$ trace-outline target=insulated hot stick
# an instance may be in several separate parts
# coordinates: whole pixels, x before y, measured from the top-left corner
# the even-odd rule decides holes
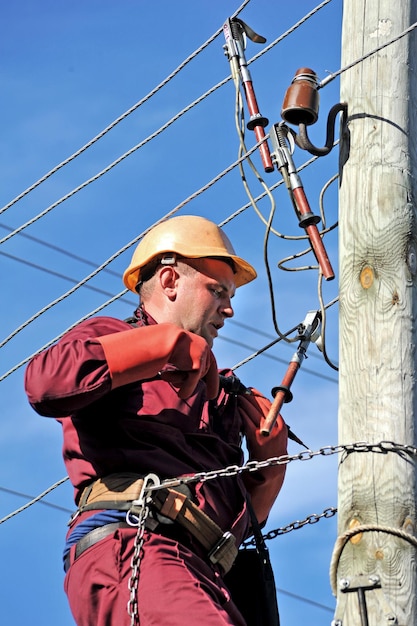
[[[250,114],[250,118],[247,124],[247,128],[254,131],[257,142],[262,141],[266,137],[264,129],[268,124],[268,119],[262,116],[259,110],[256,98],[250,73],[248,69],[244,51],[245,49],[245,39],[247,35],[253,42],[260,43],[265,43],[266,39],[256,33],[246,24],[241,20],[237,18],[228,18],[224,24],[223,29],[226,42],[224,49],[232,68],[232,76],[239,75],[241,81],[243,86],[248,108]],[[264,140],[259,149],[263,165],[266,172],[270,172],[274,171],[274,167],[267,142]]]
[[[301,341],[289,364],[288,368],[283,378],[280,386],[275,387],[272,391],[274,398],[268,414],[261,422],[260,427],[261,434],[266,437],[269,436],[284,404],[291,401],[293,397],[290,388],[299,369],[304,359],[309,345],[311,341],[315,341],[319,338],[320,330],[320,313],[317,311],[309,311],[303,323],[298,330]]]
[[[286,141],[289,130],[285,124],[275,124],[270,134],[272,143],[275,150],[274,154],[277,164],[286,184],[295,208],[299,221],[299,226],[305,229],[310,241],[312,249],[325,279],[330,280],[334,279],[335,275],[316,224],[320,221],[320,217],[313,214],[306,196],[301,179],[297,172],[291,153]]]

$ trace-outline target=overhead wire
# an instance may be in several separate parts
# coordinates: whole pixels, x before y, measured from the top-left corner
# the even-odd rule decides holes
[[[329,612],[334,613],[334,609],[323,604],[294,593],[290,592],[279,587],[276,588],[278,593],[282,593],[282,594],[300,601],[310,605],[324,610]]]
[[[321,319],[321,349],[324,359],[329,366],[336,371],[340,368],[329,358],[327,350],[326,341],[326,309],[324,305],[322,289],[323,277],[321,272],[319,272],[318,279],[318,297],[320,305]],[[324,228],[326,229],[326,220],[324,206],[324,197],[331,184],[338,179],[339,175],[335,174],[326,182],[321,191],[319,197],[320,214]]]
[[[42,314],[48,310],[53,306],[71,295],[75,290],[84,285],[84,284],[98,273],[106,268],[109,263],[110,263],[121,254],[140,239],[147,231],[130,242],[97,268],[97,269],[76,285],[70,290],[39,311],[12,333],[4,340],[0,343],[0,347],[4,346],[13,337],[30,323],[36,319]],[[268,50],[281,41],[285,37],[291,33],[315,13],[327,4],[330,0],[325,1],[327,2],[323,2],[305,16],[278,38],[268,46]],[[218,179],[217,177],[206,186],[202,188],[192,196],[179,205],[165,216],[161,219],[165,219],[173,214],[177,210],[183,206],[194,197],[200,193],[201,193]],[[126,292],[122,292],[112,299],[94,311],[100,310],[116,299],[121,297]],[[21,231],[20,229],[16,229],[9,236]],[[257,198],[262,197],[266,194],[271,192],[267,191]],[[255,145],[249,153],[257,148]],[[233,219],[234,216],[230,216],[228,220]],[[262,54],[260,54],[255,56],[257,58]],[[282,181],[279,181],[275,188]],[[236,215],[241,212],[242,208]],[[6,240],[5,237],[1,242]],[[311,163],[314,159],[310,159]],[[16,371],[14,367],[12,371]],[[234,164],[230,167],[233,168]],[[255,60],[255,57],[251,61]],[[292,238],[290,235],[288,238]]]
[[[43,497],[45,497],[46,493],[41,497],[37,496],[36,497],[25,493],[1,486],[0,487],[0,491],[15,496],[27,499],[29,499],[29,501],[25,507],[20,509],[16,512],[16,511],[11,515],[7,516],[7,519],[9,519],[14,516],[26,509],[33,504],[37,502],[42,505],[47,506],[56,510],[67,513],[72,514],[73,510],[66,507],[61,506],[48,501],[43,500]],[[46,492],[48,493],[63,483],[68,481],[68,477],[64,477],[66,478],[54,484],[52,488]],[[0,523],[6,521],[6,519],[0,520]]]
[[[172,216],[190,201],[202,193],[239,164],[245,158],[245,154],[227,168],[221,172],[213,179],[179,204],[157,221],[152,224],[141,233],[111,256],[72,288],[51,302],[29,318],[12,332],[5,339],[0,342],[0,348],[5,345],[31,323],[33,322],[56,305],[66,299],[102,271],[112,262],[120,256],[147,234],[153,227]],[[129,290],[125,289],[99,306],[69,327],[65,332],[67,332],[78,323],[96,314],[125,295]],[[0,382],[28,363],[30,359],[38,353],[38,350],[28,357],[23,359],[9,370],[0,376]],[[248,203],[235,212],[219,224],[222,227],[251,206],[251,202]],[[46,349],[58,340],[65,333],[61,333],[56,337],[43,346],[40,350]],[[300,171],[318,159],[315,155],[302,165],[299,169]],[[257,142],[248,152],[249,155],[256,150],[262,142]],[[267,195],[264,190],[260,195],[255,198],[255,203]],[[269,189],[272,191],[283,183],[282,179],[275,184]]]
[[[142,141],[138,143],[96,174],[76,187],[29,220],[0,240],[0,245],[4,243],[51,212],[51,211],[83,189],[106,174],[123,161],[167,129],[171,125],[186,113],[187,113],[219,88],[231,80],[233,76],[229,75],[204,93],[174,116],[158,129]],[[277,38],[263,51],[248,61],[248,65],[270,50],[293,32],[322,8],[333,0],[326,0],[311,11],[284,33]],[[0,215],[5,211],[2,208]]]
[[[237,320],[232,319],[228,320],[228,324],[235,325],[247,331],[266,338],[276,343],[278,341],[277,338],[270,333],[263,331],[260,329],[241,322]],[[293,347],[289,344],[293,342],[284,342],[283,345],[289,349],[293,350]],[[312,353],[310,356],[314,358],[321,359],[321,358],[318,354]],[[292,331],[292,333],[297,332],[298,324]],[[291,332],[287,331],[286,335],[288,336]]]
[[[65,330],[28,356],[15,365],[2,375],[0,377],[0,383],[23,366],[28,363],[31,359],[44,350],[45,350],[51,346],[63,336],[83,321],[88,319],[119,299],[127,292],[124,290],[117,294],[110,299],[100,305],[92,311],[91,311],[75,322]]]
[[[85,316],[82,320],[78,320],[72,325],[37,351],[22,361],[15,367],[0,378],[0,382],[9,375],[24,365],[37,354],[57,341],[67,332],[73,328],[79,323],[101,311],[101,304],[98,310],[96,309]],[[273,339],[269,334],[255,328],[234,320],[229,320],[228,324],[236,325],[261,336],[269,337],[273,340],[270,343],[254,353],[244,361],[245,363],[253,358],[263,353],[282,339]],[[1,254],[35,268],[68,281],[76,283],[77,281],[70,277],[22,259],[4,253],[0,251]],[[110,304],[117,299],[123,302],[124,300],[119,294],[115,296],[103,290],[88,286],[87,284],[82,286],[102,294],[112,296]],[[246,349],[255,350],[253,347],[221,335],[219,338],[228,342]],[[305,367],[302,371],[315,375],[320,378],[332,382],[336,382],[338,380],[329,378]],[[286,363],[286,360],[270,355],[266,355],[270,358],[279,362]],[[298,326],[296,326],[290,331],[286,333],[286,337],[296,331]],[[132,307],[136,305],[131,300],[125,302]],[[85,263],[91,264],[90,260],[84,259]],[[314,352],[311,356],[319,358]],[[244,363],[241,363],[234,367],[238,367]],[[119,278],[119,274],[113,273]],[[62,250],[63,254],[67,251]]]
[[[395,37],[387,42],[384,43],[358,58],[337,71],[329,75],[319,83],[318,88],[322,88],[326,86],[336,78],[340,76],[343,73],[351,69],[357,65],[363,62],[375,54],[376,54],[385,48],[395,43],[405,36],[409,34],[417,28],[417,22],[415,22]]]
[[[42,239],[23,233],[22,232],[21,236],[49,249],[51,249],[85,264],[96,267],[97,263],[83,257],[78,256],[63,248],[50,243]],[[41,271],[74,283],[78,283],[78,280],[72,278],[67,275],[56,272],[47,267],[41,266],[23,258],[10,255],[0,251],[0,255],[3,255],[17,262],[23,263]],[[237,320],[232,319],[228,321],[228,325],[237,326],[265,338],[274,339],[271,334]],[[120,273],[105,268],[103,271],[108,273],[120,280]],[[113,294],[97,289],[92,290],[105,294],[113,298]],[[0,222],[0,227],[4,228],[8,230],[13,230],[8,226]],[[125,302],[131,306],[136,306],[135,302],[125,300]],[[318,358],[318,355],[312,354],[311,356]],[[124,302],[124,298],[120,298],[120,302]],[[232,343],[234,340],[226,339]],[[85,288],[87,285],[83,285]]]
[[[47,207],[45,209],[0,240],[0,245],[6,242],[13,237],[45,216],[58,206],[95,181],[102,177],[127,158],[150,141],[154,139],[165,130],[173,123],[189,111],[211,93],[221,85],[226,83],[228,79],[217,84],[215,87],[209,90],[199,98],[195,100],[189,105],[177,114],[161,127],[138,144],[134,146],[96,174],[75,188]]]
[[[123,290],[112,298],[86,314],[45,344],[13,366],[13,367],[0,376],[0,382],[1,382],[25,365],[38,354],[51,346],[79,324],[95,315],[111,304],[120,299],[122,295],[126,293],[127,290]],[[248,357],[242,362],[236,365],[235,367],[239,367],[264,352],[277,343],[278,339],[271,342],[253,354]],[[286,334],[288,335],[294,332],[298,327],[298,325]],[[236,342],[235,341],[236,345],[242,345]]]
[[[223,28],[220,28],[212,35],[192,53],[175,69],[145,96],[136,103],[75,152],[49,171],[29,187],[0,209],[0,215],[35,189],[63,167],[71,162],[96,143],[110,131],[150,99],[166,85],[211,43],[221,34]],[[245,0],[233,14],[235,18],[249,3],[252,0]]]
[[[323,2],[317,6],[314,10],[307,14],[303,19],[298,22],[285,33],[278,38],[276,40],[260,53],[248,62],[252,62],[255,60],[260,56],[269,50],[286,36],[291,33],[297,28],[307,19],[310,17],[320,9],[331,1],[332,0],[325,0],[327,1]],[[186,61],[182,64],[178,70],[185,66],[185,64],[191,60],[194,56],[210,43],[221,31],[220,29],[217,33],[198,49],[198,51],[186,59]],[[131,112],[141,104],[144,100],[141,101],[127,112],[118,118],[111,126],[113,128],[115,124],[122,120],[123,119]],[[173,73],[151,93],[151,95],[162,86],[178,72],[176,71]],[[120,250],[118,254],[123,252],[123,251],[135,243],[137,239],[141,237],[145,233],[142,233],[142,235],[137,238],[132,242],[131,242],[125,247]],[[234,15],[237,15],[240,10],[248,3],[244,2],[243,4],[237,11]],[[256,144],[248,153],[249,155],[251,151],[253,151],[257,149],[257,145]],[[90,144],[91,146],[90,141],[85,147],[82,148],[86,149]],[[94,138],[95,139],[91,140],[93,142],[98,139]],[[162,219],[166,219],[166,217],[170,214],[168,214]],[[60,164],[60,168],[64,165]],[[121,297],[119,293],[117,297]],[[101,132],[100,134],[99,133],[100,137],[102,136]],[[309,160],[313,162],[314,159]],[[241,158],[243,158],[247,155],[245,155]],[[67,159],[66,162],[70,162]],[[55,167],[53,171],[56,171]],[[111,260],[113,260],[113,257],[111,257]],[[103,266],[99,266],[100,269]],[[107,129],[110,130],[110,127]],[[268,193],[268,190],[265,192]],[[106,131],[102,131],[103,133]],[[183,204],[186,202],[185,200]],[[71,157],[68,158],[71,159]],[[144,232],[146,233],[147,231]]]
[[[275,356],[267,353],[267,350],[276,345],[284,339],[278,337],[260,349],[256,349],[246,343],[241,342],[234,339],[230,339],[222,335],[218,337],[224,341],[226,341],[249,350],[253,350],[253,352],[240,362],[233,365],[231,369],[235,371],[253,359],[261,355],[280,363],[288,365],[287,360]],[[304,367],[302,372],[304,372],[331,383],[338,383],[337,379],[325,375],[309,368]],[[297,327],[293,328],[289,334],[295,331]]]
[[[49,249],[60,253],[72,259],[93,267],[97,267],[97,263],[85,258],[78,255],[69,250],[56,245],[42,239],[34,236],[27,233],[19,233],[19,236]],[[116,277],[119,278],[119,273],[107,268],[106,267],[103,271]],[[14,230],[13,228],[3,223],[0,223],[0,227],[10,232]]]
[[[68,276],[68,275],[56,272],[47,267],[45,267],[27,260],[0,251],[0,254],[15,261],[29,266],[51,275],[73,283],[78,283],[78,280]],[[73,256],[81,262],[96,267],[96,263],[82,257],[75,255],[73,255],[66,250],[57,246],[54,246],[43,240],[35,237],[28,236],[28,238],[33,240],[42,245],[53,248],[55,250],[65,255]],[[265,332],[260,329],[248,325],[233,319],[228,320],[228,325],[235,325],[253,333],[267,338],[274,339],[270,334]],[[113,294],[97,288],[91,287],[91,290],[101,294],[113,297]],[[126,300],[122,297],[118,299],[133,307],[137,304],[130,300]],[[111,274],[120,279],[120,273],[108,270]],[[234,343],[234,340],[226,338],[227,341]],[[311,356],[318,358],[318,355],[312,354]],[[82,286],[88,288],[88,284]]]
[[[268,52],[285,38],[294,32],[303,25],[306,21],[312,17],[319,11],[333,0],[325,0],[320,3],[314,8],[306,14],[292,26],[288,30],[251,58],[247,63],[249,65],[257,60],[261,57]]]
[[[146,235],[150,230],[176,213],[188,203],[206,191],[217,182],[236,167],[249,154],[256,150],[264,140],[256,144],[244,155],[230,165],[208,182],[168,212],[161,218],[152,224],[140,234],[136,236],[128,243],[120,249],[99,266],[92,272],[69,290],[45,306],[34,314],[18,327],[3,340],[0,343],[0,349],[31,323],[53,307],[64,300],[99,273],[113,261],[129,249]],[[121,294],[125,294],[129,290],[125,289]]]
[[[19,514],[34,504],[41,501],[43,498],[56,488],[69,480],[69,476],[65,476],[65,477],[57,481],[51,486],[45,490],[37,496],[14,511],[4,517],[0,519],[0,524],[5,522],[18,514]]]
[[[77,285],[79,281],[65,274],[61,273],[28,260],[5,252],[0,250],[0,255],[16,262],[48,274],[49,275],[63,280]],[[113,294],[105,290],[88,284],[85,284],[82,286],[89,290],[102,295],[110,297],[113,297]],[[121,297],[121,301],[125,301],[126,303],[131,304],[130,301],[125,300]]]

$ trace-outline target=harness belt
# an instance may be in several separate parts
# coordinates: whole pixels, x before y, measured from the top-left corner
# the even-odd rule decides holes
[[[116,531],[121,528],[133,528],[126,522],[112,522],[96,528],[87,533],[85,536],[78,540],[75,546],[75,550],[72,558],[70,553],[67,554],[64,561],[64,571],[67,572],[71,564],[72,559],[74,561],[89,548]]]
[[[230,570],[237,555],[238,550],[235,544],[235,538],[231,532],[223,532],[221,528],[190,499],[191,492],[186,485],[180,485],[175,489],[161,487],[151,493],[151,504],[156,512],[156,520],[150,520],[155,522],[154,528],[160,523],[177,523],[191,534],[207,552],[210,562],[219,565],[222,569],[224,574]],[[144,479],[133,473],[116,473],[98,479],[90,484],[83,490],[79,503],[78,513],[88,510],[107,509],[130,510],[134,513],[139,512],[132,502],[138,499],[143,485]],[[153,528],[150,523],[148,527]]]

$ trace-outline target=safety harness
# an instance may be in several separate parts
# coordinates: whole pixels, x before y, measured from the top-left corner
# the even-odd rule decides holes
[[[235,538],[231,532],[225,532],[192,501],[190,489],[183,484],[175,489],[160,487],[151,493],[150,505],[153,515],[148,521],[147,528],[153,530],[160,524],[177,523],[192,535],[206,551],[209,561],[220,566],[224,575],[230,570],[237,555],[238,550],[235,544]],[[138,516],[140,512],[140,505],[135,504],[143,490],[144,479],[137,474],[126,472],[112,474],[98,479],[89,484],[83,491],[80,498],[77,514],[90,510],[114,509]],[[101,536],[104,536],[106,525],[102,527]]]

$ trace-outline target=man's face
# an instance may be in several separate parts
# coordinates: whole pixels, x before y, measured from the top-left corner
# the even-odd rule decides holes
[[[205,258],[189,261],[189,265],[197,271],[191,271],[181,272],[178,284],[178,290],[176,304],[177,323],[183,328],[205,338],[210,347],[212,347],[214,339],[218,335],[218,331],[224,324],[225,319],[233,316],[234,312],[231,303],[231,299],[234,295],[236,289],[233,270],[227,263],[216,259]]]

